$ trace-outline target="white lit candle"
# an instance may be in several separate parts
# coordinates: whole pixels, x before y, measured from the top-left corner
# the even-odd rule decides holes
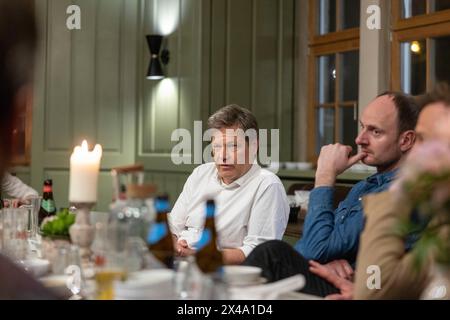
[[[81,147],[76,145],[70,159],[70,177],[69,200],[72,203],[95,203],[97,200],[97,189],[98,177],[100,166],[100,162],[102,154],[102,147],[97,144],[93,151],[89,151],[87,141],[83,140]]]

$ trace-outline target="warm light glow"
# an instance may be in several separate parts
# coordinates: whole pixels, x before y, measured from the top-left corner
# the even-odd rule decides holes
[[[102,149],[101,145],[97,144],[94,148],[92,152],[89,151],[89,147],[87,141],[83,139],[81,146],[76,146],[73,153],[71,157],[72,160],[72,158],[78,161],[91,162],[98,162],[102,155]]]
[[[149,80],[160,80],[164,78],[164,76],[147,76],[146,78]]]
[[[173,80],[169,78],[166,78],[160,82],[158,88],[157,87],[158,96],[159,98],[164,99],[172,99],[177,97],[177,91],[176,84]]]
[[[178,26],[179,22],[179,10],[180,2],[177,0],[165,0],[158,2],[157,11],[157,24],[159,31],[161,35],[165,36],[169,35],[175,31]]]
[[[420,53],[421,51],[421,47],[419,42],[417,41],[413,41],[411,44],[411,51],[415,53]]]

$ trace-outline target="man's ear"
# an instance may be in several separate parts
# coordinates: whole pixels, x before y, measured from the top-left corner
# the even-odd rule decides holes
[[[413,147],[416,140],[416,134],[414,130],[410,130],[403,132],[400,137],[400,148],[403,153],[407,152]]]

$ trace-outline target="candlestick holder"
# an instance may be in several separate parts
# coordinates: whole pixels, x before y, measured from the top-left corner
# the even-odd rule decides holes
[[[94,227],[90,223],[90,212],[95,203],[75,203],[73,204],[76,208],[76,218],[75,222],[69,229],[70,236],[73,243],[79,246],[81,259],[84,261],[89,261],[91,256],[91,245],[94,239],[95,231]]]

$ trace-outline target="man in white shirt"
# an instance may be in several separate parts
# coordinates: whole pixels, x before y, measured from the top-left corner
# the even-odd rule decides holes
[[[219,237],[218,245],[223,254],[224,264],[238,264],[242,263],[255,246],[265,241],[282,238],[288,221],[289,209],[287,198],[283,185],[276,175],[262,168],[255,162],[258,143],[256,136],[254,140],[247,136],[241,139],[240,132],[258,132],[257,121],[250,111],[236,105],[230,105],[221,109],[209,118],[208,125],[210,129],[214,129],[212,135],[212,153],[214,157],[214,162],[204,164],[196,168],[189,177],[169,216],[169,221],[172,233],[176,239],[176,249],[179,255],[183,256],[195,253],[195,245],[201,235],[205,218],[205,203],[207,199],[214,199],[216,203],[216,226]]]

